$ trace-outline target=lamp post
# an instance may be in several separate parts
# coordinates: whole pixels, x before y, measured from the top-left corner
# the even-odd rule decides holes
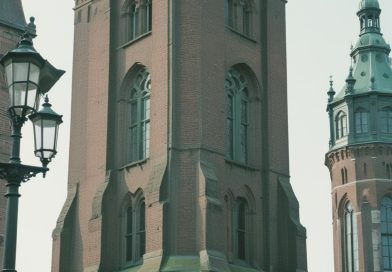
[[[27,30],[21,41],[15,49],[7,53],[4,57],[0,59],[0,63],[5,69],[5,76],[9,92],[10,104],[8,110],[8,114],[12,129],[12,143],[11,156],[8,163],[0,163],[0,178],[6,180],[7,191],[5,195],[7,199],[6,222],[5,238],[3,262],[3,271],[12,272],[16,272],[15,267],[17,232],[18,202],[20,196],[19,192],[19,188],[22,182],[25,182],[39,173],[43,173],[44,177],[48,170],[47,166],[56,153],[56,146],[58,130],[59,125],[62,121],[62,116],[55,113],[51,108],[47,96],[41,110],[37,112],[40,98],[43,94],[47,93],[56,82],[63,75],[64,71],[56,69],[37,52],[33,46],[32,39],[35,35]],[[21,131],[23,125],[27,120],[28,116],[33,123],[35,146],[35,155],[41,159],[42,167],[26,165],[21,164],[20,155],[20,140],[22,136]],[[29,26],[35,29],[34,18],[31,16]]]

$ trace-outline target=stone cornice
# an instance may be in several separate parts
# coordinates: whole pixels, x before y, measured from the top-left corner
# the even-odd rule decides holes
[[[354,160],[361,157],[365,156],[372,157],[376,157],[379,155],[392,155],[392,143],[364,143],[366,144],[361,144],[349,146],[345,146],[337,149],[331,150],[326,154],[325,159],[325,164],[330,170],[336,162],[347,159]]]

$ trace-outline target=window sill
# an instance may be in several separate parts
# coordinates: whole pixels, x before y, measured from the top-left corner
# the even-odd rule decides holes
[[[132,40],[128,41],[117,48],[119,49],[123,49],[143,39],[148,36],[150,36],[152,33],[152,31],[147,31],[149,32],[144,33],[137,37]]]
[[[129,163],[120,167],[119,170],[124,170],[124,169],[128,170],[133,167],[138,166],[142,167],[143,164],[146,164],[149,159],[150,158],[146,158],[141,160],[140,160]]]
[[[259,171],[259,168],[252,166],[248,164],[236,161],[235,161],[227,158],[226,157],[225,162],[228,164],[232,166],[234,166],[244,168],[248,170],[257,171]]]
[[[129,262],[122,266],[121,270],[119,271],[122,272],[129,272],[138,271],[141,266],[144,263],[141,261],[137,261],[139,262]]]
[[[227,25],[226,24],[226,28],[232,32],[251,42],[253,43],[257,43],[257,41],[253,38],[249,36],[248,36],[241,32]]]

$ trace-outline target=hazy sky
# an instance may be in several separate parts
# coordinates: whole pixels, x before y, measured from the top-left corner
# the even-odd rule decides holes
[[[336,92],[342,88],[349,69],[349,50],[351,43],[355,44],[359,31],[359,24],[356,14],[359,0],[289,0],[287,6],[287,29],[289,120],[291,179],[294,190],[300,203],[301,220],[307,229],[308,266],[310,272],[333,272],[332,233],[332,217],[330,193],[330,183],[328,171],[324,164],[324,155],[328,148],[329,133],[326,106],[329,75],[333,74]],[[59,154],[49,166],[51,170],[46,179],[36,178],[22,185],[19,212],[19,226],[17,256],[17,270],[21,272],[30,271],[50,272],[51,260],[51,233],[55,227],[56,221],[66,197],[70,111],[73,35],[73,0],[22,0],[26,17],[35,16],[39,36],[35,41],[35,48],[55,66],[68,71],[51,91],[49,96],[54,110],[64,115],[64,122],[60,128]],[[383,11],[381,15],[381,26],[387,43],[392,40],[392,0],[379,0]],[[31,139],[32,129],[30,124],[23,129],[24,137],[22,143],[22,159],[24,163],[38,165],[39,161],[32,155],[33,144]]]

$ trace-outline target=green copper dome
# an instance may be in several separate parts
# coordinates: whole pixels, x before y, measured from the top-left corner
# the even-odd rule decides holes
[[[392,70],[389,55],[391,48],[386,42],[381,33],[379,15],[381,11],[377,0],[361,0],[360,5],[360,10],[357,14],[360,20],[361,30],[358,40],[350,55],[353,63],[352,72],[350,72],[352,79],[351,85],[346,83],[340,92],[333,98],[332,102],[343,100],[346,95],[357,95],[371,92],[392,93]],[[374,11],[375,8],[379,10]]]
[[[380,8],[378,0],[361,0],[360,4],[359,5],[359,10],[361,10],[369,8],[373,8],[380,9]]]

